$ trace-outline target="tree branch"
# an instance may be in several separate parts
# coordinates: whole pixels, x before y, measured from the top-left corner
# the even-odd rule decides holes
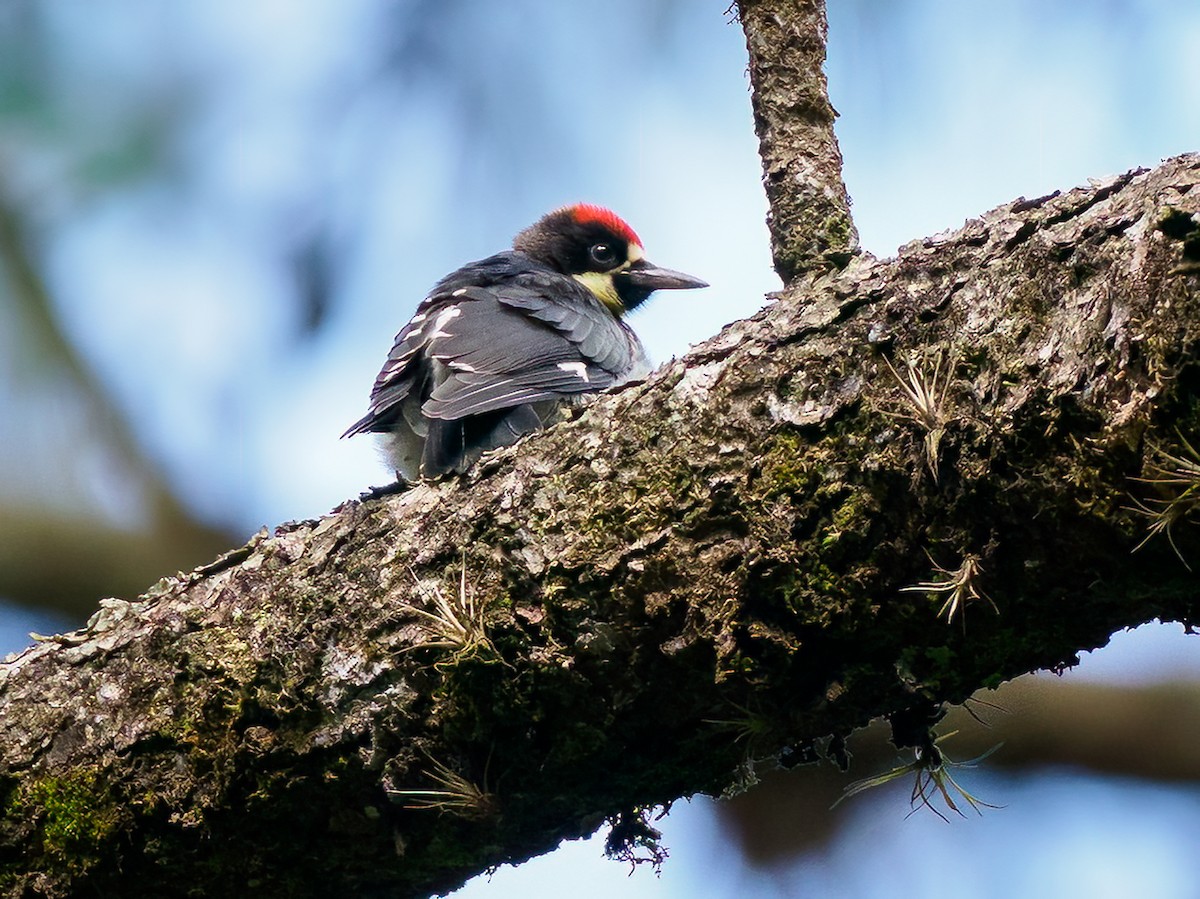
[[[158,563],[155,573],[191,564],[233,544],[231,535],[199,521],[189,513],[134,434],[127,419],[61,328],[50,292],[35,262],[35,252],[25,226],[25,217],[0,178],[0,269],[17,313],[23,339],[44,365],[59,371],[82,398],[91,415],[89,439],[106,443],[124,463],[144,493],[150,525],[144,533],[121,533],[99,521],[67,521],[41,510],[6,509],[0,534],[0,594],[25,603],[43,605],[83,616],[98,594],[125,591],[134,576],[144,585],[148,562]],[[47,576],[56,563],[59,570]]]
[[[157,521],[157,529],[130,530],[76,509],[76,515],[50,508],[26,503],[0,501],[0,594],[36,608],[51,608],[70,615],[69,623],[84,621],[95,609],[97,596],[110,595],[133,598],[164,571],[177,571],[181,565],[192,566],[197,558],[210,558],[236,541],[231,536],[221,540],[217,532],[197,523],[172,527]]]
[[[1157,520],[1140,513],[1182,497],[1181,487],[1154,473],[1200,432],[1200,157],[1192,155],[1067,193],[1003,206],[951,233],[906,246],[894,261],[857,258],[844,270],[785,294],[642,383],[592,403],[573,420],[489,457],[466,476],[339,508],[321,520],[288,525],[192,575],[161,581],[137,604],[110,602],[84,631],[30,649],[0,668],[0,880],[11,894],[73,895],[85,886],[125,896],[236,892],[418,896],[450,888],[491,865],[524,859],[616,818],[699,791],[720,793],[746,762],[788,750],[796,759],[880,715],[891,716],[901,740],[919,735],[944,704],[1034,668],[1065,666],[1118,628],[1156,618],[1193,621],[1196,580],[1161,533],[1133,552]],[[1182,559],[1200,560],[1200,539],[1187,507],[1168,530]],[[966,581],[953,622],[944,617],[953,578]]]
[[[1196,753],[1196,712],[1200,705],[1200,682],[1158,683],[1141,686],[1119,686],[1035,676],[1009,681],[995,691],[983,691],[977,701],[950,710],[937,729],[948,738],[938,747],[959,763],[985,756],[988,775],[1007,773],[1012,780],[1052,767],[1121,778],[1135,778],[1191,786],[1200,780],[1200,760]],[[787,865],[806,852],[821,852],[856,828],[860,799],[840,802],[850,782],[893,769],[913,756],[901,757],[888,739],[888,728],[883,720],[856,732],[846,743],[854,764],[848,774],[825,765],[765,772],[762,789],[752,789],[718,806],[723,831],[734,845],[736,854],[755,867]],[[982,799],[1007,804],[1003,789],[988,788]],[[904,792],[912,787],[912,776],[900,779]]]
[[[775,269],[786,284],[803,272],[842,268],[858,250],[858,237],[850,211],[850,201],[842,177],[842,156],[833,130],[836,113],[829,100],[824,66],[828,28],[824,0],[741,0],[736,4],[747,42],[755,127],[760,143],[765,188],[770,207],[768,219]]]

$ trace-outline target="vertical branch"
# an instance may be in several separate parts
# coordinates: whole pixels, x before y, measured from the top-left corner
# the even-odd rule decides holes
[[[770,207],[768,216],[775,268],[786,284],[802,273],[843,267],[858,250],[858,237],[850,212],[850,202],[842,177],[842,158],[833,129],[836,113],[829,101],[824,66],[828,25],[824,0],[742,0],[737,5],[748,48],[753,110],[764,171],[764,184]]]

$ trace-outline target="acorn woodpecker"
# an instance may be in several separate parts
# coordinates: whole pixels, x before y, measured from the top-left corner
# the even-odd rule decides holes
[[[655,289],[705,288],[704,280],[652,265],[645,259],[642,243],[632,228],[612,211],[590,204],[576,204],[553,211],[514,237],[513,249],[464,266],[438,282],[397,337],[371,393],[368,413],[342,434],[382,433],[384,453],[399,475],[411,481],[466,470],[484,451],[513,443],[522,435],[553,423],[566,402],[648,375],[651,367],[643,345],[621,316],[646,300]]]

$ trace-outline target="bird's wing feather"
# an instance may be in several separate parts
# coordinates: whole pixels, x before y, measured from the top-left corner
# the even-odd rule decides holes
[[[620,361],[633,355],[627,330],[609,315],[606,321],[582,311],[556,309],[558,298],[536,295],[524,295],[525,306],[515,306],[506,301],[514,295],[510,290],[504,295],[495,292],[489,297],[460,302],[461,315],[445,327],[446,336],[431,339],[425,353],[445,365],[445,373],[421,409],[432,418],[453,419],[523,404],[599,391],[615,384],[621,368]],[[558,327],[536,314],[537,310],[559,319]]]
[[[598,391],[613,385],[643,354],[634,333],[601,306],[589,291],[572,279],[522,261],[523,270],[513,273],[513,253],[504,253],[463,268],[439,282],[399,335],[374,385],[369,412],[346,433],[388,429],[408,397],[428,394],[421,411],[431,418],[449,420],[524,404]]]
[[[342,436],[346,437],[365,432],[387,430],[399,414],[404,401],[417,385],[420,373],[412,363],[420,356],[423,345],[421,332],[427,320],[423,303],[416,315],[397,335],[385,363],[377,376],[371,393],[369,409],[366,415],[353,424]]]

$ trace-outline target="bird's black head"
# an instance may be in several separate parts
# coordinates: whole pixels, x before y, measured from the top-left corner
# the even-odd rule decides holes
[[[516,236],[513,245],[515,249],[577,280],[591,291],[617,317],[641,303],[656,289],[706,287],[706,282],[681,273],[655,267],[646,260],[640,238],[626,222],[610,210],[590,204],[574,204],[551,212]]]

